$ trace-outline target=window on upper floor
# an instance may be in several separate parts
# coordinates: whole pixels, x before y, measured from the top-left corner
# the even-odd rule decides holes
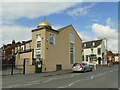
[[[39,41],[37,41],[37,48],[40,48],[41,46],[41,42]]]
[[[93,48],[91,48],[91,53],[93,53]]]
[[[72,43],[70,43],[70,52],[74,52],[74,44]]]
[[[101,55],[101,48],[98,48],[97,53],[98,51],[98,55]]]
[[[95,42],[94,43],[93,41],[92,46],[95,46]]]
[[[36,41],[41,41],[41,34],[37,34],[36,37]]]
[[[70,31],[69,36],[70,43],[74,43],[74,33],[71,32]]]
[[[36,47],[39,48],[41,47],[41,34],[37,34],[36,37]],[[31,47],[31,45],[29,44],[30,49]]]
[[[70,43],[70,64],[73,64],[74,62],[74,43]]]
[[[29,49],[31,49],[31,43],[29,43]]]
[[[86,55],[86,61],[88,61],[88,55]]]
[[[50,33],[49,39],[49,43],[52,45],[56,44],[55,43],[55,37],[53,33]]]
[[[84,43],[84,47],[86,47],[86,43]]]

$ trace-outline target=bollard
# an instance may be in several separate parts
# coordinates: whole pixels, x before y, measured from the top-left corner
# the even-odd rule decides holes
[[[96,64],[94,64],[94,70],[96,70]]]

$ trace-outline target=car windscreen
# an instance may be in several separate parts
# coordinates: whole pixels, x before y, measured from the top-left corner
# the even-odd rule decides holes
[[[86,63],[82,63],[83,66],[88,65]]]
[[[75,66],[78,64],[76,63],[74,64],[72,65]]]
[[[78,63],[74,63],[76,64],[73,64],[73,66],[77,66],[81,64]]]

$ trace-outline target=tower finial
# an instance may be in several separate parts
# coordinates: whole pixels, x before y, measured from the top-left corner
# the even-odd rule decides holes
[[[46,21],[46,16],[44,16],[44,21]]]

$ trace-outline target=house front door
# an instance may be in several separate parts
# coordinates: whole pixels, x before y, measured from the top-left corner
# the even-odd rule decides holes
[[[98,64],[101,65],[101,57],[98,57]]]

